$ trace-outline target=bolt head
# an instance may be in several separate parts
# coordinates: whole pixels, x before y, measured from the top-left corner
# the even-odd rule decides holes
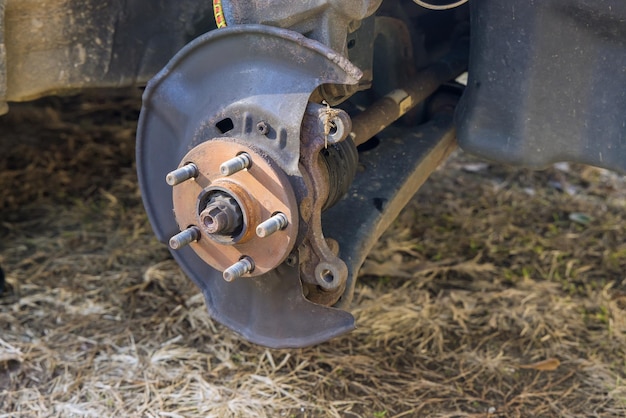
[[[228,229],[229,223],[228,215],[219,208],[215,207],[213,208],[209,208],[202,212],[201,217],[204,226],[207,232],[211,234],[215,234]]]
[[[226,236],[230,235],[241,229],[243,220],[241,210],[234,199],[230,197],[222,195],[218,195],[211,198],[204,209],[199,214],[199,221],[204,231],[210,235],[217,236],[217,235]]]
[[[262,121],[258,123],[256,127],[258,132],[263,135],[267,135],[269,132],[269,127],[267,123],[263,121]]]

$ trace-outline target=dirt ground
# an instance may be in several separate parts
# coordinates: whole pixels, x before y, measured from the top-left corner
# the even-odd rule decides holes
[[[15,105],[0,121],[0,262],[7,276],[6,290],[0,298],[0,417],[552,417],[626,417],[626,179],[602,170],[562,163],[541,173],[483,163],[459,152],[429,180],[372,253],[362,271],[353,306],[359,329],[314,348],[273,351],[249,344],[209,318],[201,295],[174,263],[165,246],[155,240],[141,204],[134,167],[134,133],[141,100],[137,93],[120,96],[118,92],[67,99],[50,98],[30,105]]]

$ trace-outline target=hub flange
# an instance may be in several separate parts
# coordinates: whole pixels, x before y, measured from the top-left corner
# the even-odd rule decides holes
[[[200,237],[190,244],[196,254],[215,269],[223,271],[246,257],[252,260],[254,267],[246,272],[245,276],[258,276],[271,270],[283,262],[293,248],[298,232],[298,214],[295,194],[286,176],[270,159],[250,144],[246,144],[231,138],[216,138],[202,143],[191,150],[182,159],[180,167],[194,164],[199,174],[192,179],[173,186],[173,204],[176,220],[181,231],[196,225],[200,231]],[[286,222],[274,233],[261,237],[256,233],[257,227],[277,213],[283,214]],[[223,163],[239,156],[244,154],[250,162],[246,168],[224,176]]]

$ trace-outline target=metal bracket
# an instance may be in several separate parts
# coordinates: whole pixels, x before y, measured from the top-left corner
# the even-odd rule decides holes
[[[373,149],[359,153],[359,165],[362,170],[357,175],[351,189],[343,199],[323,214],[323,229],[326,236],[334,239],[339,243],[341,259],[346,263],[349,271],[346,287],[342,296],[334,306],[343,309],[349,308],[353,295],[358,272],[368,253],[382,234],[391,224],[428,177],[449,155],[456,147],[455,133],[451,113],[441,113],[428,123],[412,129],[391,127],[376,136],[382,143]]]

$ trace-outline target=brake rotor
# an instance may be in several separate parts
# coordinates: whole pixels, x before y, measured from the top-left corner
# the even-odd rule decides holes
[[[253,342],[272,347],[299,347],[322,342],[354,328],[354,318],[348,312],[312,303],[303,296],[298,251],[292,251],[306,233],[299,211],[302,202],[310,193],[301,170],[301,125],[311,93],[323,84],[355,85],[362,73],[343,57],[324,45],[292,31],[259,25],[240,25],[214,31],[202,36],[183,48],[147,86],[137,132],[137,164],[140,187],[148,216],[158,238],[163,242],[174,239],[172,254],[188,276],[203,290],[211,316]],[[224,175],[220,166],[241,153],[250,156],[252,165],[233,174]],[[268,235],[257,230],[265,220],[280,214],[285,217],[277,231]],[[184,181],[171,186],[164,179],[179,167]],[[228,268],[234,261],[238,274],[228,275]],[[223,278],[246,276],[229,282]]]

